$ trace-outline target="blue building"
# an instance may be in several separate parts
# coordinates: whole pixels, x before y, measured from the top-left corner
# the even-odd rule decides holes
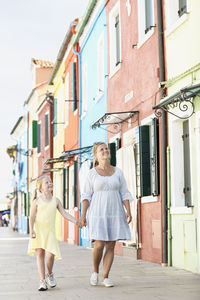
[[[76,52],[79,57],[79,138],[79,148],[90,146],[99,141],[107,142],[107,131],[100,128],[93,130],[91,125],[104,114],[107,112],[107,101],[106,97],[107,83],[107,36],[106,15],[105,0],[91,0],[85,14],[80,24],[74,43],[74,48],[77,43],[79,44],[80,51]],[[80,166],[79,178],[80,180],[80,188],[82,185],[82,178],[84,178],[86,170],[89,170],[90,164],[88,162],[92,160],[91,152],[86,154],[82,153],[79,158]],[[87,239],[87,231],[85,227],[81,232],[79,240],[79,244],[85,246],[89,246],[89,242]],[[84,169],[84,176],[80,175]]]

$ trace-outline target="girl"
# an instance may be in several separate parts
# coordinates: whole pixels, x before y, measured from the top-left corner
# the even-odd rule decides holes
[[[81,197],[82,203],[82,215],[80,222],[81,227],[88,225],[89,239],[95,241],[93,253],[93,272],[90,279],[91,285],[98,285],[99,266],[103,255],[103,267],[102,282],[104,286],[111,287],[114,285],[108,277],[114,258],[114,248],[117,240],[130,240],[131,236],[129,225],[132,219],[129,201],[133,200],[131,195],[127,188],[125,180],[122,171],[118,168],[110,165],[110,153],[106,143],[101,142],[94,145],[93,150],[93,155],[95,159],[93,168],[89,171]],[[104,246],[105,248],[105,252],[103,252]]]
[[[43,291],[47,290],[47,283],[52,288],[56,286],[56,282],[54,276],[52,272],[54,262],[54,258],[57,259],[61,259],[59,246],[56,238],[55,231],[55,222],[56,212],[58,208],[58,210],[64,218],[72,222],[77,225],[79,225],[79,221],[72,216],[66,212],[61,203],[56,197],[52,197],[52,193],[53,187],[51,179],[47,176],[42,176],[37,179],[35,193],[33,199],[30,216],[29,222],[30,236],[28,252],[29,255],[34,255],[35,250],[37,254],[37,264],[40,277],[40,282],[38,290]],[[46,255],[46,263],[48,272],[45,281],[45,253]]]

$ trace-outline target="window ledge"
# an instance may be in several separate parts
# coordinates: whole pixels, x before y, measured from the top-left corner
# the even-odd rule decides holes
[[[175,215],[176,214],[180,215],[181,214],[192,214],[193,212],[192,207],[171,207],[170,209],[170,213]]]
[[[146,196],[141,198],[141,203],[146,203],[157,202],[158,201],[158,197],[156,196],[151,196],[153,195],[149,196]]]
[[[185,13],[173,24],[169,26],[170,27],[166,29],[165,32],[165,37],[167,37],[172,33],[187,20],[188,20],[189,16],[189,15],[188,11],[187,13]]]
[[[154,27],[152,27],[145,35],[138,43],[137,46],[137,48],[139,48],[153,35],[155,30],[154,31]]]
[[[77,108],[74,112],[74,116],[77,115],[78,110]]]
[[[118,65],[113,67],[109,75],[109,79],[110,79],[120,70],[122,62],[121,64],[121,61]]]

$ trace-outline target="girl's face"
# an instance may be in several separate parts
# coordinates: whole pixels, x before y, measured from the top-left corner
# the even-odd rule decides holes
[[[97,150],[95,156],[98,161],[99,162],[104,160],[108,160],[110,157],[110,152],[106,144],[100,144],[97,148]]]
[[[53,185],[51,179],[47,177],[45,177],[42,182],[42,184],[41,188],[42,192],[52,192],[53,190]]]

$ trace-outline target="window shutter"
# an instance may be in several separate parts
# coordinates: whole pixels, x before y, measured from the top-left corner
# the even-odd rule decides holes
[[[139,126],[140,149],[140,179],[141,193],[141,197],[151,195],[151,185],[150,166],[150,153],[149,134],[149,125]]]
[[[65,170],[65,197],[66,209],[69,209],[69,166],[67,166],[67,168]]]
[[[49,144],[49,116],[47,113],[45,116],[45,146],[48,146]]]
[[[154,196],[157,196],[159,193],[159,147],[158,136],[159,138],[158,131],[158,122],[157,118],[154,118],[152,121],[152,148],[151,167],[151,185],[152,183],[151,191]]]
[[[152,0],[145,0],[145,34],[150,30],[153,25],[153,19],[152,21],[153,11],[153,5]]]
[[[180,18],[184,13],[188,12],[187,11],[187,0],[179,0],[179,7],[178,14]]]
[[[119,19],[119,15],[117,15],[115,20],[115,24],[116,40],[116,67],[120,62],[120,57],[121,59],[120,50],[120,28]]]
[[[63,172],[63,206],[65,210],[66,208],[66,170],[64,167]]]
[[[74,161],[74,207],[77,207],[77,163],[78,162]]]
[[[188,120],[183,122],[183,137],[182,135],[183,140],[183,144],[184,160],[184,189],[183,191],[185,195],[185,205],[189,207],[191,207],[191,183],[190,164],[190,154],[189,135],[189,122]]]
[[[24,216],[27,216],[27,195],[28,194],[24,193]]]
[[[75,62],[71,64],[71,101],[72,99],[71,104],[71,110],[74,111],[77,109],[77,91],[76,84],[77,86],[76,79],[76,64]]]
[[[38,121],[34,120],[32,122],[32,148],[36,148],[37,146],[37,122]]]
[[[57,134],[57,99],[54,99],[53,106],[53,136],[55,137]]]
[[[41,151],[41,124],[37,124],[37,152],[40,153]]]
[[[30,205],[31,207],[30,201],[31,195],[30,197],[30,192],[28,192],[28,216],[30,216]]]
[[[108,145],[110,152],[110,163],[112,166],[116,166],[116,144],[114,141],[113,143],[109,143]]]
[[[139,140],[139,127],[137,127],[136,130],[136,136],[135,149],[136,165],[136,194],[137,198],[141,197],[141,193],[140,178],[140,157]]]

